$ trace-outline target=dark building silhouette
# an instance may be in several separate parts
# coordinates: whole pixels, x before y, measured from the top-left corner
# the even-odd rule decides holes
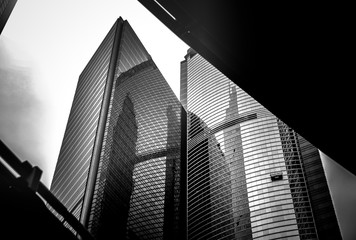
[[[177,129],[181,126],[181,122],[178,118],[172,106],[170,104],[167,108],[168,132],[166,150],[167,148],[166,158],[165,189],[164,210],[163,239],[172,239],[171,233],[177,234],[177,237],[185,238],[185,232],[179,234],[179,231],[186,231],[185,227],[179,226],[186,223],[186,216],[185,212],[186,210],[184,202],[186,201],[185,196],[182,192],[186,190],[185,184],[181,182],[187,180],[182,175],[182,171],[186,172],[186,167],[181,165],[186,165],[186,161],[181,162],[186,154],[180,147],[180,143],[177,140],[177,133],[186,130],[184,129]]]
[[[18,0],[0,0],[0,33],[1,35],[2,31],[4,28],[13,9],[14,8],[17,1]]]
[[[342,239],[318,150],[220,72],[192,49],[189,49],[184,61],[181,62],[181,102],[189,114],[188,127],[188,239]]]
[[[1,148],[0,175],[0,190],[1,200],[0,198],[1,214],[0,221],[2,232],[1,239],[10,239],[14,240],[29,239],[37,239],[41,240],[50,239],[61,240],[59,239],[77,240],[77,238],[72,234],[68,228],[64,227],[62,222],[60,222],[46,206],[41,195],[37,193],[29,187],[24,177],[14,177],[13,174],[9,171],[1,157],[4,156]]]
[[[208,130],[199,117],[192,113],[188,113],[190,126],[195,126],[195,128],[189,127],[188,132],[188,139],[190,140],[198,136],[200,139],[199,143],[193,146],[188,146],[188,159],[191,159],[188,164],[188,196],[191,196],[188,200],[188,215],[189,219],[188,224],[188,239],[194,239],[194,233],[200,233],[206,236],[210,236],[212,231],[211,225],[212,219],[212,208],[210,200],[211,183],[209,167],[209,150],[208,137],[204,134]],[[195,182],[199,182],[201,184],[191,185]],[[196,158],[197,155],[202,157],[200,158]]]
[[[186,168],[186,156],[181,147],[182,140],[181,133],[182,124],[181,119],[184,110],[173,92],[127,21],[119,18],[110,31],[80,76],[57,165],[51,190],[68,208],[72,210],[93,235],[97,239],[185,239],[185,225],[186,207],[185,198],[186,180],[184,172]]]
[[[137,124],[134,112],[134,106],[128,94],[124,101],[122,110],[113,129],[113,141],[109,158],[105,173],[101,174],[100,179],[103,185],[100,189],[98,193],[101,197],[98,201],[96,208],[93,210],[95,213],[95,217],[92,229],[92,232],[98,231],[97,235],[99,239],[107,239],[111,236],[116,236],[119,238],[125,239],[126,235],[126,229],[129,210],[129,205],[133,187],[133,173],[134,167],[137,161],[136,153],[137,131]]]

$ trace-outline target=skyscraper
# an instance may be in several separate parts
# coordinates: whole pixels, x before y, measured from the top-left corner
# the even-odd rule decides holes
[[[184,174],[185,154],[181,154],[181,116],[184,110],[150,56],[127,21],[119,17],[83,71],[80,75],[51,188],[56,197],[82,222],[97,239],[184,239],[185,204],[186,194],[180,189],[185,189],[186,176]]]
[[[340,239],[341,236],[318,150],[232,82],[191,48],[181,63],[181,101],[188,114],[188,239],[274,239],[278,238],[297,239]],[[291,107],[291,114],[298,114],[296,108]]]

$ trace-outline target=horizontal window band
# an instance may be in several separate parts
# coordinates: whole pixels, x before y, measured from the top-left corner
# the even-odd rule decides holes
[[[212,135],[213,135],[223,130],[240,123],[255,119],[257,119],[257,114],[255,113],[246,116],[234,119],[230,121],[224,122],[219,125],[216,127],[210,130],[208,129],[198,134],[192,139],[190,139],[188,145],[188,149],[190,150],[196,145],[205,139],[206,139]]]

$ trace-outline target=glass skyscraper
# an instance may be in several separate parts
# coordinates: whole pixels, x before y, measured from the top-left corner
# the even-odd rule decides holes
[[[188,124],[188,239],[342,239],[318,150],[226,77],[192,49],[189,49],[184,61],[181,62],[181,102],[187,112]],[[297,109],[291,107],[288,111],[297,114]]]
[[[51,190],[58,199],[86,226],[96,239],[185,239],[185,202],[186,176],[186,159],[181,147],[182,125],[181,116],[186,114],[180,103],[127,21],[119,18],[109,32],[80,76],[78,83],[53,180]]]

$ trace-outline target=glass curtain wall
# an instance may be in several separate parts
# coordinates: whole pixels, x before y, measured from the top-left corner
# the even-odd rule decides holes
[[[186,103],[186,108],[189,114],[188,123],[189,128],[188,135],[188,233],[189,239],[270,239],[277,238],[300,239],[312,239],[317,237],[308,194],[300,158],[294,157],[294,162],[287,160],[287,152],[293,150],[291,143],[282,139],[291,138],[289,134],[282,131],[282,125],[281,121],[226,77],[198,54],[191,48],[182,63],[181,84],[181,101]]]

